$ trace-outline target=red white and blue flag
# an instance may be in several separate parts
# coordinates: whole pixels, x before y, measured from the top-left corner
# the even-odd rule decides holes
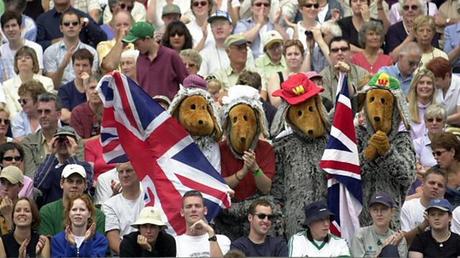
[[[320,163],[320,167],[327,172],[328,184],[328,207],[335,215],[335,219],[331,226],[331,232],[336,235],[346,239],[351,240],[355,232],[360,226],[358,217],[362,209],[362,192],[361,173],[355,128],[353,122],[354,116],[349,95],[347,75],[341,74],[338,81],[338,93],[336,97],[335,112],[328,142]]]
[[[205,198],[205,203],[208,209],[207,219],[211,220],[219,213],[221,208],[229,208],[231,203],[227,192],[229,189],[222,177],[212,166],[187,132],[177,121],[132,80],[118,72],[112,72],[101,79],[98,86],[98,91],[104,105],[101,133],[101,141],[105,160],[109,163],[125,162],[130,160],[143,185],[146,206],[155,206],[164,212],[163,217],[167,222],[169,230],[175,234],[183,234],[185,230],[185,220],[180,214],[182,194],[190,190],[199,190]]]

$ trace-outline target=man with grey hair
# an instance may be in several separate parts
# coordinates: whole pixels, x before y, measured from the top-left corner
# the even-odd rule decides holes
[[[385,72],[399,80],[401,88],[407,97],[409,91],[414,72],[419,66],[421,58],[421,51],[418,45],[414,42],[409,42],[403,46],[399,52],[399,57],[397,63],[391,66],[382,67],[378,72]]]

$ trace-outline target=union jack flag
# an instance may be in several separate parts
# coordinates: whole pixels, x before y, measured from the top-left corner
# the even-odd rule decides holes
[[[327,172],[328,184],[328,207],[335,215],[335,219],[331,225],[331,232],[350,241],[354,233],[360,226],[358,217],[362,209],[362,194],[361,173],[355,128],[353,123],[354,115],[349,96],[347,75],[341,74],[339,78],[338,84],[339,90],[336,99],[335,112],[332,127],[327,146],[320,162],[320,167]]]
[[[208,161],[187,132],[176,120],[145,92],[135,82],[118,72],[112,72],[101,79],[98,86],[98,91],[104,105],[101,133],[101,140],[105,160],[109,163],[125,162],[130,160],[144,187],[146,206],[155,206],[163,211],[163,216],[171,233],[179,235],[185,233],[185,221],[180,215],[182,194],[190,190],[199,190],[205,198],[205,203],[208,209],[207,216],[208,221],[215,217],[221,209],[230,207],[230,198],[227,193],[229,189],[224,180]]]

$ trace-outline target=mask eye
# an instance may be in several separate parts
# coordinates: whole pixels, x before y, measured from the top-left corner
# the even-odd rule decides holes
[[[381,103],[384,104],[385,104],[385,99],[383,98],[381,98]]]
[[[236,123],[237,121],[237,117],[233,117],[233,123]]]
[[[195,110],[196,109],[196,105],[194,104],[192,104],[191,107],[192,110]]]
[[[303,113],[300,109],[299,111],[298,109],[297,114],[299,117],[302,116]]]
[[[376,98],[372,96],[371,98],[370,96],[370,102],[372,103],[375,99]]]
[[[244,115],[243,118],[245,121],[248,121],[248,119],[246,115]]]
[[[310,112],[314,112],[314,110],[312,106],[309,106],[308,109]]]

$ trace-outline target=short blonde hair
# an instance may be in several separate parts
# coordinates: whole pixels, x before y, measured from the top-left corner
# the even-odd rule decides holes
[[[416,17],[413,24],[413,30],[416,32],[420,27],[425,26],[429,26],[431,29],[434,35],[436,27],[434,20],[435,19],[431,16],[421,15],[417,17]]]

